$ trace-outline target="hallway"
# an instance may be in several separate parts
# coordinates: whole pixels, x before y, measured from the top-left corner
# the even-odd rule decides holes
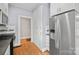
[[[33,43],[32,42],[25,39],[22,39],[21,42],[21,46],[13,49],[13,50],[14,55],[48,55],[48,51],[46,51],[42,53],[38,47]]]

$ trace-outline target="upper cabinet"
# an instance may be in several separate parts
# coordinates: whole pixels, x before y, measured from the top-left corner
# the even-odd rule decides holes
[[[8,23],[8,3],[0,3],[0,24],[4,23]]]
[[[7,16],[8,14],[8,3],[0,3],[0,8]]]
[[[74,3],[51,3],[50,6],[50,16],[51,16],[64,12],[69,10],[74,9]]]

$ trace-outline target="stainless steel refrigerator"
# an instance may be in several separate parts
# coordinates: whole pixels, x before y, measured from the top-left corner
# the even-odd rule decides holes
[[[50,37],[50,49],[49,54],[52,55],[74,55],[75,53],[75,10],[73,9],[68,11],[52,16],[49,21]]]

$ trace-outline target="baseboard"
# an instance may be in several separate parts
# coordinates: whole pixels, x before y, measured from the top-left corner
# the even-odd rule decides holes
[[[49,52],[49,49],[47,48],[41,48],[36,42],[32,41],[30,42],[33,42],[40,50],[40,51],[44,52],[48,50]]]
[[[22,46],[20,45],[16,46],[12,47],[14,48],[17,48]]]
[[[49,49],[45,48],[44,48],[40,51],[44,52],[48,50],[49,52]]]
[[[31,41],[31,38],[27,38],[25,37],[20,39],[26,39],[27,41]]]
[[[20,44],[16,44],[12,47],[17,48],[15,47],[20,47],[22,45]]]
[[[31,41],[31,38],[26,38],[27,41]]]

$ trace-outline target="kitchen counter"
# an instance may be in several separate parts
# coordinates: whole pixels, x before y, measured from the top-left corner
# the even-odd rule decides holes
[[[9,44],[10,46],[10,51],[13,47],[11,49],[11,47],[13,44],[13,36],[4,37],[0,36],[0,55],[4,55],[6,50]],[[11,50],[10,53],[11,55]]]
[[[10,34],[14,34],[16,32],[14,31],[0,31],[0,35],[4,35],[5,33],[5,35]]]

